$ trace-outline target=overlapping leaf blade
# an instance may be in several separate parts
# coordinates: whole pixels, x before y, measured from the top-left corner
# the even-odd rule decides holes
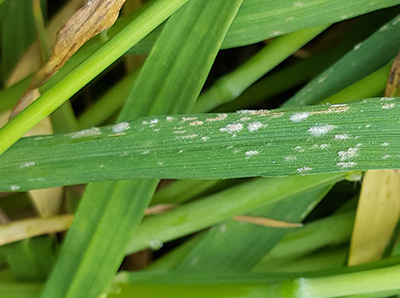
[[[132,122],[123,122],[113,126],[86,130],[72,134],[24,139],[11,150],[0,157],[1,190],[21,190],[58,185],[117,179],[144,178],[169,178],[202,179],[259,176],[278,176],[337,172],[372,169],[399,168],[400,158],[397,153],[400,143],[398,139],[399,99],[391,98],[365,100],[347,105],[315,106],[289,110],[258,111],[232,114],[192,115],[173,117],[169,116],[145,118]],[[31,178],[24,181],[27,176]]]
[[[106,289],[124,257],[125,247],[140,221],[158,183],[158,180],[135,180],[93,184],[88,186],[66,240],[58,262],[44,291],[43,297],[96,297]],[[232,2],[201,0],[193,0],[170,18],[145,65],[119,118],[121,120],[131,119],[154,112],[176,112],[187,111],[196,99],[229,26],[241,3],[240,0]],[[165,55],[172,55],[170,59],[160,69],[160,59],[164,59]],[[195,55],[198,62],[195,66],[187,62],[194,60]],[[174,81],[175,85],[169,84],[170,80]],[[177,30],[176,23],[181,27]],[[209,31],[214,32],[210,37]]]

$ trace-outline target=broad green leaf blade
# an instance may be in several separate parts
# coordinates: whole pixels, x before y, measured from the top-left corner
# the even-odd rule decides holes
[[[120,116],[120,120],[132,119],[156,111],[162,113],[187,112],[198,96],[224,37],[241,3],[240,0],[233,2],[202,0],[192,0],[169,19],[163,31],[136,82],[131,95]],[[120,265],[125,253],[125,248],[141,219],[158,183],[157,180],[123,181],[89,185],[67,238],[59,261],[44,293],[44,297],[96,297],[105,290]],[[184,66],[197,59],[196,65]],[[160,59],[163,59],[164,67],[160,67]],[[178,31],[176,26],[177,22],[181,26]],[[173,78],[173,84],[167,84]],[[170,59],[165,60],[167,54]]]
[[[398,15],[383,26],[368,38],[362,42],[354,46],[354,48],[332,66],[324,71],[287,101],[283,106],[293,106],[306,105],[318,103],[370,74],[383,66],[397,55],[400,45],[400,15]]]
[[[244,0],[243,4],[238,13],[223,43],[222,48],[232,48],[256,43],[264,40],[270,38],[307,28],[330,24],[341,21],[360,15],[380,9],[400,4],[400,0],[384,0],[371,2],[370,0],[355,0],[351,1],[341,0],[326,1],[324,0],[306,1],[288,0],[282,1]],[[144,54],[149,52],[160,30],[156,30],[155,32],[146,37],[140,45],[131,49],[130,53],[135,53]]]
[[[385,0],[377,2],[372,2],[368,0],[347,1],[343,0],[326,1],[322,0],[310,1],[286,0],[282,1],[245,0],[233,24],[228,33],[223,45],[224,48],[235,47],[255,43],[265,39],[306,28],[329,24],[347,19],[382,8],[400,4],[399,0]]]
[[[101,128],[94,128],[71,134],[28,138],[22,140],[0,158],[0,191],[20,190],[116,179],[145,178],[162,178],[205,179],[262,176],[281,176],[396,168],[400,167],[400,157],[398,153],[400,142],[396,136],[399,131],[399,120],[400,98],[381,98],[364,100],[347,104],[315,106],[296,109],[280,109],[268,111],[248,111],[232,114],[209,114],[151,117]]]
[[[135,252],[148,247],[153,247],[158,244],[178,238],[211,226],[231,218],[236,215],[246,213],[262,206],[280,201],[286,200],[292,196],[307,192],[317,188],[327,186],[342,180],[346,177],[346,173],[336,173],[338,174],[310,175],[302,177],[290,177],[269,179],[261,178],[255,179],[251,181],[215,194],[200,200],[189,203],[163,214],[145,218],[127,248],[127,253]]]

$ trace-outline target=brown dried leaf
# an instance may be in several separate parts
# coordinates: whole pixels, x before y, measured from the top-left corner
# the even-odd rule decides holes
[[[148,215],[161,214],[169,211],[178,207],[178,205],[170,204],[159,204],[148,208],[145,210],[145,214],[146,216]]]
[[[37,71],[41,68],[41,53],[38,41],[36,41],[23,56],[18,62],[6,82],[6,86],[11,86]],[[56,37],[57,33],[61,28],[74,14],[78,10],[85,4],[86,0],[69,0],[51,20],[47,26],[46,31],[52,46],[53,47],[56,42]]]
[[[286,228],[300,227],[304,226],[300,223],[290,223],[271,219],[262,217],[247,216],[243,215],[239,215],[232,218],[237,221],[255,224],[269,227],[282,228]]]
[[[29,95],[33,92],[38,92],[38,88],[56,73],[75,52],[87,41],[101,32],[110,27],[114,24],[119,14],[120,9],[126,0],[89,0],[86,5],[76,12],[62,28],[57,34],[56,45],[52,56],[49,60],[39,71],[35,76],[30,86],[13,110],[12,117],[16,115],[35,100],[36,96]]]

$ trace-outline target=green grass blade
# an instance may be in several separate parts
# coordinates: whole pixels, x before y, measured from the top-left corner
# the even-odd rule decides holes
[[[99,49],[71,72],[61,81],[49,90],[0,130],[0,153],[2,153],[11,146],[28,131],[43,119],[59,107],[74,94],[126,52],[131,47],[139,41],[156,27],[184,4],[188,1],[186,0],[161,0],[148,3],[125,28],[107,42]]]
[[[220,78],[214,85],[200,96],[193,111],[195,113],[208,111],[214,108],[218,105],[234,100],[250,86],[271,70],[328,27],[326,26],[319,26],[321,27],[312,28],[299,31],[278,38],[266,46],[249,60],[234,71]]]
[[[101,184],[91,184],[86,191],[64,245],[60,258],[44,292],[43,297],[97,297],[109,284],[112,277],[117,270],[125,254],[125,248],[141,219],[158,183],[158,180],[110,182]],[[119,118],[121,120],[131,119],[155,111],[168,113],[187,111],[197,98],[222,41],[241,3],[240,0],[233,2],[202,0],[192,0],[169,19],[152,52],[142,70]],[[193,61],[197,58],[197,64],[184,67],[189,61]],[[165,67],[160,69],[159,59],[164,59]],[[163,58],[168,54],[172,58],[167,61]],[[173,85],[169,84],[171,79],[175,81]],[[177,31],[177,22],[181,27]],[[164,87],[169,87],[167,93]]]
[[[127,252],[130,253],[149,247],[153,247],[158,244],[192,233],[228,219],[236,215],[248,212],[268,203],[272,203],[289,198],[291,196],[334,183],[344,179],[345,174],[337,174],[321,175],[298,177],[292,177],[269,179],[260,178],[238,186],[226,190],[201,200],[190,203],[164,214],[147,218],[143,222],[128,247]]]
[[[398,168],[400,164],[398,152],[400,141],[394,136],[398,133],[399,98],[377,98],[341,105],[312,106],[298,109],[280,109],[268,111],[250,111],[232,114],[203,114],[195,115],[151,117],[101,128],[95,128],[71,134],[28,138],[22,140],[11,150],[0,157],[0,190],[20,190],[116,179],[149,178],[213,179],[241,177],[298,175],[375,169]]]
[[[279,270],[282,264],[289,264],[295,259],[299,259],[304,256],[312,253],[324,247],[335,245],[350,241],[355,215],[354,211],[347,212],[338,214],[312,222],[286,235],[260,262],[254,269],[256,271],[262,271],[273,272]]]
[[[6,1],[4,5],[1,6],[2,13],[1,26],[1,58],[0,62],[1,68],[1,76],[3,81],[7,79],[13,68],[31,44],[35,40],[36,36],[35,22],[32,11],[32,1]]]
[[[381,27],[378,31],[362,42],[358,44],[342,58],[332,66],[326,70],[304,87],[282,106],[295,106],[313,104],[317,103],[338,92],[344,88],[354,83],[380,68],[386,64],[395,57],[398,52],[400,45],[400,15],[398,15],[389,22]]]
[[[258,42],[265,39],[306,28],[329,24],[347,19],[379,9],[395,5],[400,4],[399,0],[389,0],[374,2],[363,0],[352,1],[336,0],[327,2],[323,0],[311,1],[313,2],[292,0],[284,1],[270,1],[246,0],[243,4],[234,23],[229,31],[223,46],[225,48],[235,47]]]
[[[286,229],[272,228],[230,220],[220,225],[213,227],[202,239],[181,263],[175,270],[206,271],[248,271],[287,233],[292,229]],[[308,213],[303,210],[312,210],[315,205],[323,198],[331,186],[316,189],[310,192],[301,194],[275,204],[268,204],[264,207],[262,206],[247,214],[254,216],[260,216],[282,221],[296,223],[302,220]]]
[[[245,0],[234,21],[223,43],[222,48],[232,48],[257,43],[266,39],[286,34],[303,29],[331,24],[384,8],[400,4],[399,0],[384,0],[377,2],[372,2],[369,0],[356,0],[350,1],[342,0],[324,1],[326,0],[306,1],[289,0],[283,1],[273,1]],[[132,48],[130,53],[141,54],[149,53],[159,31],[158,30],[142,41],[143,42],[136,48]]]

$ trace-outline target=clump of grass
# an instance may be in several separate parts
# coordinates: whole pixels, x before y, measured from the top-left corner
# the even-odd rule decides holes
[[[246,0],[166,0],[140,1],[127,1],[114,26],[86,42],[53,77],[38,87],[40,97],[0,129],[0,245],[0,291],[4,297],[208,297],[267,297],[386,297],[400,294],[397,231],[392,232],[384,252],[373,262],[348,266],[348,259],[364,254],[360,248],[349,251],[363,170],[399,168],[398,111],[400,103],[395,92],[384,98],[385,83],[396,85],[398,72],[392,65],[400,46],[399,1],[298,1],[273,2]],[[19,2],[4,0],[0,4],[2,90],[0,94],[0,111],[5,119],[31,82],[32,76],[49,57],[49,47],[57,30],[79,6],[78,1],[65,1],[57,8],[49,1]],[[53,128],[54,134],[22,137],[31,129],[46,120],[48,115],[52,121],[44,125]],[[380,216],[381,221],[368,225],[368,229],[385,226],[385,216]],[[28,49],[37,38],[36,51]],[[369,233],[358,224],[356,232]],[[383,246],[370,241],[370,249]]]

